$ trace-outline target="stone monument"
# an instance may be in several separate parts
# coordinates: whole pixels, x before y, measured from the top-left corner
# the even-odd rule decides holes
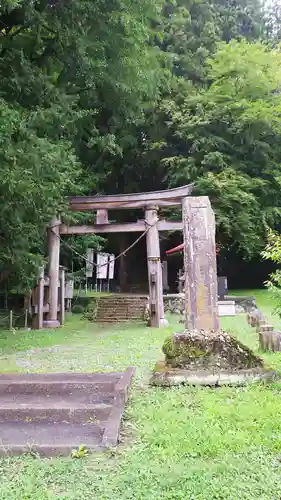
[[[263,361],[253,353],[250,349],[243,345],[229,334],[220,330],[218,311],[216,254],[215,235],[215,219],[208,197],[185,197],[183,202],[184,263],[185,275],[185,330],[180,333],[176,333],[165,341],[163,349],[165,356],[165,361],[157,363],[151,381],[152,385],[173,385],[185,383],[207,385],[239,384],[260,379],[268,375],[263,368]]]

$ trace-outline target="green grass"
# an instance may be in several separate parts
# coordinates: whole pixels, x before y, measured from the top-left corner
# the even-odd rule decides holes
[[[138,367],[125,417],[122,435],[122,444],[115,451],[78,460],[68,458],[48,460],[30,457],[8,458],[0,459],[0,500],[133,500],[250,500],[278,500],[281,496],[281,464],[279,460],[281,452],[281,384],[276,383],[271,385],[259,384],[243,388],[201,389],[181,387],[166,390],[148,387],[147,382],[155,361],[162,358],[161,346],[166,335],[183,328],[178,324],[172,324],[169,328],[162,330],[149,329],[142,326],[116,327],[107,330],[75,317],[70,320],[64,329],[54,331],[3,333],[0,337],[1,356],[0,361],[0,371],[61,371],[68,370],[81,371],[118,370],[133,365]],[[245,317],[225,318],[222,323],[224,330],[228,330],[257,351],[257,334],[247,325]],[[258,300],[266,315],[271,315],[272,305],[267,292],[261,292]],[[268,354],[265,359],[268,365],[281,369],[281,354]]]

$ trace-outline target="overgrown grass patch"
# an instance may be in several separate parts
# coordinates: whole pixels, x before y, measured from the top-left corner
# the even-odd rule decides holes
[[[251,500],[280,500],[281,493],[281,384],[259,384],[241,388],[199,389],[184,386],[170,389],[151,388],[146,385],[155,361],[162,357],[161,348],[163,341],[168,334],[182,329],[182,325],[174,323],[169,328],[162,330],[149,329],[141,325],[105,328],[90,324],[76,317],[70,320],[64,329],[54,331],[32,332],[16,332],[15,336],[0,338],[0,344],[3,348],[0,366],[1,371],[62,371],[69,370],[80,371],[119,370],[131,365],[137,366],[137,373],[126,412],[122,434],[122,442],[117,450],[79,460],[64,459],[42,460],[38,458],[26,457],[0,459],[0,500],[30,499],[35,500],[192,500]],[[223,319],[222,326],[256,351],[258,347],[256,331],[247,325],[245,315],[233,318]],[[268,365],[281,369],[281,353],[266,355],[266,361]],[[26,348],[28,352],[18,353]]]

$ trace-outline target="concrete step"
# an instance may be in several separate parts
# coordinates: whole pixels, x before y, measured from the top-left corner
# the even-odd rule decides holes
[[[101,315],[115,317],[124,317],[129,316],[127,317],[136,316],[134,317],[140,316],[144,314],[144,311],[135,312],[135,310],[133,313],[127,312],[118,312],[110,311],[110,312],[106,310],[107,311],[99,311],[98,310],[97,315]]]
[[[128,303],[130,302],[105,302],[105,301],[101,303],[99,301],[98,306],[99,307],[115,307],[113,308],[122,307],[145,307],[147,301],[138,303],[134,302]]]
[[[108,374],[110,373],[98,374],[91,374],[69,373],[55,373],[53,374],[24,374],[0,375],[0,397],[4,394],[49,394],[58,394],[62,395],[66,394],[81,393],[81,389],[85,393],[99,393],[111,394],[122,373]]]
[[[120,312],[109,311],[105,310],[107,311],[97,311],[97,316],[102,315],[102,316],[115,317],[131,317],[133,316],[138,317],[142,315],[144,315],[144,311],[129,313],[131,312],[124,312],[120,313]]]
[[[110,316],[104,315],[106,316],[100,315],[96,317],[97,321],[98,319],[106,321],[144,321],[144,316]]]
[[[0,424],[6,420],[13,421],[30,421],[34,422],[42,420],[55,423],[59,422],[76,423],[84,423],[90,420],[97,421],[107,420],[111,410],[114,398],[113,394],[106,398],[101,397],[97,398],[93,395],[79,392],[81,394],[74,394],[63,398],[58,395],[41,395],[19,394],[12,397],[8,394],[0,396]]]
[[[143,323],[144,319],[140,318],[134,319],[115,319],[107,319],[101,318],[99,319],[95,319],[95,322],[101,324],[112,324],[116,323],[120,324],[124,323],[125,324],[132,322],[137,323]]]
[[[148,300],[149,298],[149,296],[139,297],[129,296],[125,297],[121,296],[120,297],[116,296],[107,296],[105,297],[100,297],[98,300],[99,303],[106,302],[143,302]]]
[[[52,423],[30,423],[18,421],[20,422],[7,422],[1,423],[0,444],[0,455],[10,454],[15,455],[31,452],[40,454],[40,456],[58,456],[62,455],[66,456],[71,454],[72,449],[77,449],[81,445],[85,445],[89,451],[100,450],[101,446],[103,432],[103,428],[96,424],[88,423],[84,425],[75,424],[59,423],[55,425]]]
[[[107,304],[102,304],[98,306],[98,309],[112,309],[116,310],[133,309],[141,309],[145,308],[145,306],[144,304],[140,305],[130,304],[121,304],[115,305]]]
[[[143,321],[145,316],[145,312],[148,299],[148,296],[120,296],[115,296],[99,298],[95,321],[99,323],[121,323],[129,321]]]
[[[69,455],[72,449],[84,445],[90,450],[98,450],[117,445],[121,420],[128,394],[129,385],[135,369],[131,367],[124,372],[96,374],[62,373],[48,374],[0,375],[0,456],[7,453],[16,454],[31,452],[38,453],[43,456]]]
[[[117,312],[126,311],[141,311],[145,310],[145,307],[139,307],[131,306],[133,307],[128,306],[116,307],[111,306],[107,305],[109,306],[104,306],[98,307],[98,310],[103,311],[113,311]]]

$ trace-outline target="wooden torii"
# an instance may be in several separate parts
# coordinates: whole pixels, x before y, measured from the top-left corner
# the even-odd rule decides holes
[[[78,225],[66,226],[56,216],[52,219],[48,231],[48,241],[49,263],[48,269],[49,281],[49,311],[47,320],[44,325],[51,328],[60,326],[57,314],[59,269],[60,239],[62,235],[76,235],[136,232],[146,232],[150,315],[150,326],[159,327],[165,324],[162,281],[162,273],[160,257],[160,250],[159,231],[172,231],[179,230],[184,232],[187,252],[190,267],[194,255],[190,253],[193,239],[195,241],[198,228],[194,231],[184,230],[185,225],[196,224],[196,214],[199,204],[205,222],[212,211],[207,197],[190,197],[193,185],[187,185],[182,187],[154,192],[113,195],[73,197],[69,199],[70,209],[74,211],[96,211],[96,223],[92,225]],[[145,219],[132,223],[110,223],[108,217],[108,210],[133,209],[137,208],[144,209]],[[160,220],[157,215],[160,207],[182,206],[183,212],[183,221],[176,221]],[[190,284],[186,290],[190,290],[189,304],[195,307],[197,303],[197,286]],[[206,291],[204,302],[208,310],[210,300],[210,290],[205,287]],[[187,207],[189,207],[190,221],[187,220]],[[195,318],[198,314],[190,312],[190,317]],[[216,282],[216,265],[213,261]],[[201,283],[200,275],[196,272]],[[191,273],[193,280],[195,273]],[[211,235],[211,239],[215,237]]]

